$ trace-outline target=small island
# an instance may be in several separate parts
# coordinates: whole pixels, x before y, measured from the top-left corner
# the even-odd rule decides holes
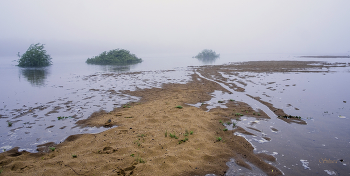
[[[216,54],[216,52],[212,50],[206,49],[203,50],[203,51],[199,53],[195,56],[192,58],[203,59],[212,59],[219,58],[220,56],[220,54]]]
[[[216,54],[216,52],[212,50],[206,49],[203,50],[203,51],[199,53],[195,56],[192,58],[197,58],[197,59],[205,64],[211,64],[215,62],[218,57],[219,59],[220,55],[221,54]]]
[[[86,62],[86,63],[91,64],[107,65],[109,64],[122,65],[129,64],[133,64],[142,62],[142,59],[137,57],[133,54],[130,53],[130,51],[123,49],[115,49],[107,52],[105,51],[98,56],[96,56],[92,58],[88,58]]]
[[[18,61],[18,66],[21,67],[44,67],[48,66],[52,64],[52,58],[47,53],[45,49],[44,48],[44,44],[36,43],[38,44],[31,44],[27,51],[22,55],[20,55],[19,51],[18,54],[17,54],[20,59]]]

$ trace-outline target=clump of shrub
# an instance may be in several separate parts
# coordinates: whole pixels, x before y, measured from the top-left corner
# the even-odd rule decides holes
[[[201,50],[203,51],[199,53],[195,56],[192,58],[203,59],[212,59],[220,57],[220,54],[216,54],[216,52],[212,50],[207,49],[203,49],[205,50]]]
[[[23,67],[41,67],[48,66],[52,64],[52,58],[47,54],[45,49],[44,48],[44,44],[36,43],[38,44],[31,44],[27,51],[22,55],[21,56],[19,51],[17,55],[21,58],[18,61],[18,66]]]
[[[142,59],[137,57],[136,56],[135,54],[131,54],[130,51],[123,49],[116,49],[105,52],[107,51],[102,52],[99,56],[97,56],[90,58],[87,59],[86,63],[91,64],[99,64],[103,65],[112,64],[131,64],[138,63],[142,62]]]

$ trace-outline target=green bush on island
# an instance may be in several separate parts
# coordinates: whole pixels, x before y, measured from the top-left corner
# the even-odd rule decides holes
[[[44,48],[44,44],[36,43],[38,44],[31,44],[27,51],[21,56],[19,52],[18,52],[17,56],[21,58],[18,61],[18,66],[23,67],[42,67],[51,65],[52,63],[50,55],[46,54],[46,50]]]
[[[212,50],[206,49],[204,49],[204,50],[195,56],[194,57],[194,58],[201,59],[214,59],[220,57],[220,54],[216,54],[216,52]]]
[[[101,64],[103,65],[108,64],[131,64],[138,63],[142,62],[142,59],[137,57],[133,54],[130,53],[130,51],[122,49],[115,49],[107,52],[105,51],[98,56],[92,57],[94,58],[88,58],[86,62],[86,63],[91,64]]]

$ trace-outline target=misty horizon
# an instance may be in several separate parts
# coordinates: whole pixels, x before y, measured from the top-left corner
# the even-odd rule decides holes
[[[84,1],[84,3],[67,1],[15,1],[1,2],[0,8],[1,12],[0,21],[2,25],[2,31],[0,35],[0,56],[16,56],[17,52],[24,53],[31,44],[40,43],[44,44],[47,51],[52,57],[66,55],[88,55],[95,56],[104,51],[120,48],[128,50],[138,56],[157,54],[180,54],[193,56],[204,49],[211,49],[220,54],[230,53],[239,54],[272,53],[287,53],[305,55],[350,55],[350,24],[345,22],[350,16],[349,8],[350,1],[341,0],[337,1],[265,1],[261,2],[247,1],[222,1],[218,2],[210,1],[137,1]]]

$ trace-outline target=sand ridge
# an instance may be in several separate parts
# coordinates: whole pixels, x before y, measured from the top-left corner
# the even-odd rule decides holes
[[[233,108],[237,111],[245,110],[250,107],[241,102],[236,104],[230,101],[226,103],[230,109],[205,111],[205,107],[199,108],[186,105],[186,103],[195,103],[209,100],[211,91],[218,90],[226,91],[217,84],[200,78],[194,74],[191,82],[184,84],[171,84],[163,85],[163,88],[156,88],[133,91],[124,91],[128,94],[143,97],[139,102],[130,103],[123,108],[118,108],[111,112],[102,112],[86,120],[77,123],[81,125],[94,126],[118,126],[97,134],[74,135],[67,138],[63,143],[56,145],[51,144],[42,150],[47,152],[38,153],[20,152],[15,149],[0,154],[0,162],[4,175],[31,175],[35,174],[44,175],[202,175],[209,174],[224,175],[228,168],[225,163],[234,157],[236,164],[249,168],[247,161],[255,165],[269,175],[280,175],[281,173],[278,169],[266,163],[264,159],[269,157],[254,154],[252,145],[242,137],[233,135],[233,131],[224,131],[225,127],[220,122],[229,122],[231,118],[235,118]],[[56,147],[54,151],[50,151],[49,147]],[[170,134],[175,136],[179,139],[171,138]],[[182,105],[183,109],[175,108]],[[233,128],[238,131],[243,129]]]

